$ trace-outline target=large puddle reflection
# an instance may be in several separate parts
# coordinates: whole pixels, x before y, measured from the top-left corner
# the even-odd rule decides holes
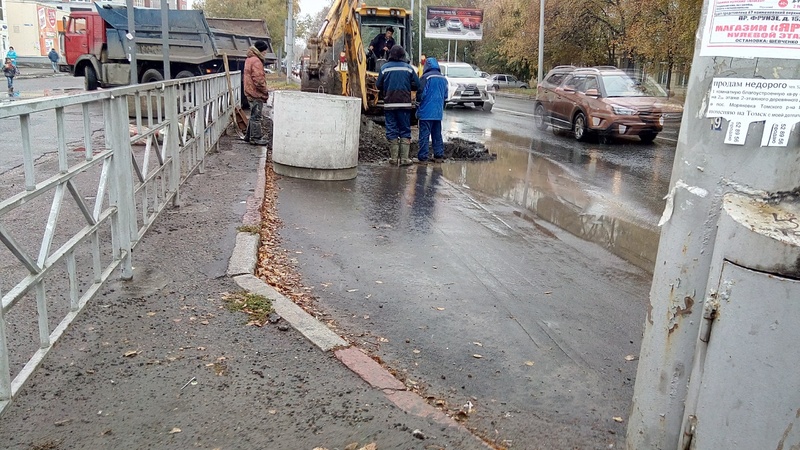
[[[608,161],[605,154],[599,155],[606,147],[596,150],[580,146],[574,150],[547,148],[548,144],[536,139],[522,137],[497,130],[480,130],[464,127],[459,133],[468,131],[486,144],[490,151],[497,154],[497,161],[485,163],[452,163],[442,165],[443,176],[458,185],[504,199],[545,220],[579,237],[601,245],[613,253],[652,273],[659,239],[659,230],[656,225],[658,215],[663,208],[663,195],[654,191],[666,190],[670,168],[660,163],[648,163],[650,172],[644,177],[631,175],[629,167],[624,169]],[[557,151],[561,158],[547,156]],[[658,170],[666,170],[666,174],[659,174]],[[655,178],[648,181],[648,176]]]

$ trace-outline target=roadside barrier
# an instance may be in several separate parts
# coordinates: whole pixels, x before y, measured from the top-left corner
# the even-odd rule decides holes
[[[114,272],[124,279],[133,278],[132,250],[167,205],[180,206],[180,186],[191,174],[204,172],[205,155],[215,147],[231,121],[233,110],[229,95],[239,99],[240,72],[232,74],[233,94],[229,94],[225,75],[213,75],[109,89],[77,95],[12,102],[0,108],[0,126],[18,128],[20,135],[4,131],[3,156],[19,155],[18,164],[0,168],[0,297],[0,411],[1,415],[79,313]]]

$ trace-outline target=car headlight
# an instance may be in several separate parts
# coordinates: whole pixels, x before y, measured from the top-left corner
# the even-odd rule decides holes
[[[633,109],[617,105],[611,105],[612,111],[613,109],[614,114],[619,115],[636,115],[637,111]]]

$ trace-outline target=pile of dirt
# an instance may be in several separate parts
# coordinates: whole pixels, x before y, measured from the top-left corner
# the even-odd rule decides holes
[[[362,115],[361,122],[358,162],[378,162],[387,160],[389,156],[389,145],[385,137],[385,130],[383,125]],[[454,160],[487,161],[496,159],[496,155],[489,152],[483,144],[459,138],[455,138],[444,143],[444,158]],[[412,129],[412,138],[411,155],[415,156],[418,150],[417,143],[417,130]]]

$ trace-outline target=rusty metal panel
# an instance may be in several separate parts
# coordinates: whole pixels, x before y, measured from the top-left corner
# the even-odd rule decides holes
[[[718,288],[714,296],[716,305],[704,361],[692,374],[692,385],[699,383],[697,405],[692,418],[696,423],[691,442],[692,449],[791,449],[800,445],[800,376],[796,366],[800,360],[800,329],[797,325],[800,318],[800,281],[749,269],[724,261]]]

